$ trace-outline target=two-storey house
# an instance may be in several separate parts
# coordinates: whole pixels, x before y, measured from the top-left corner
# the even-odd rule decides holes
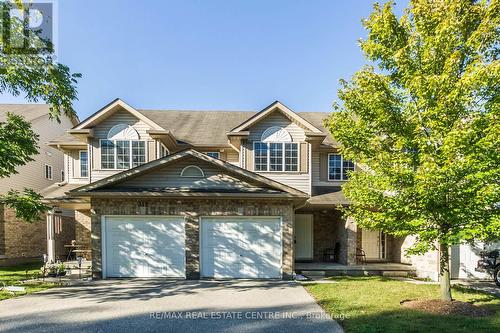
[[[360,230],[351,219],[343,219],[338,208],[348,203],[340,189],[356,165],[339,155],[338,146],[322,124],[328,113],[296,113],[277,101],[258,112],[146,110],[137,109],[116,99],[49,144],[64,153],[64,172],[68,175],[66,183],[52,186],[44,192],[47,201],[55,207],[75,209],[77,242],[90,244],[93,274],[97,278],[115,277],[248,278],[288,278],[293,274],[295,263],[305,261],[335,261],[347,265],[355,265],[357,249],[363,248],[367,260],[402,262],[403,240],[389,237],[378,231]]]

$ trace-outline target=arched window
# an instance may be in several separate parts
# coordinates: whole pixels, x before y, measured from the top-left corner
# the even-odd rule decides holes
[[[203,170],[197,166],[193,165],[189,165],[191,166],[186,166],[181,172],[181,177],[204,178],[205,177],[204,174]]]
[[[288,131],[282,128],[283,127],[274,126],[265,130],[261,136],[261,141],[264,142],[292,142],[292,140],[291,136]]]
[[[113,126],[109,131],[107,137],[108,140],[139,140],[139,135],[137,131],[131,126],[127,124],[120,124]]]
[[[101,163],[101,169],[127,169],[136,167],[146,162],[146,142],[140,140],[140,137],[137,131],[131,126],[127,124],[117,124],[108,131],[107,139],[100,139]]]
[[[290,172],[294,172],[298,171],[298,164],[299,158],[298,143],[292,142],[292,138],[289,132],[283,128],[278,126],[273,126],[264,131],[261,136],[261,141],[254,142],[254,167],[255,171]]]

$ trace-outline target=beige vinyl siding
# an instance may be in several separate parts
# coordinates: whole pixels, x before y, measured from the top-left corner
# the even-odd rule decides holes
[[[157,187],[174,188],[179,188],[188,189],[193,187],[210,189],[219,188],[225,189],[252,188],[257,188],[258,186],[242,181],[227,175],[223,174],[221,170],[212,165],[194,158],[189,158],[180,161],[174,165],[166,166],[159,170],[155,170],[150,173],[137,177],[116,185],[117,187],[134,188],[153,188]],[[180,177],[181,173],[184,168],[191,165],[193,165],[201,168],[205,176],[204,178],[200,178]]]
[[[119,110],[94,127],[94,135],[92,152],[91,157],[92,155],[91,181],[94,182],[101,179],[123,171],[124,170],[117,170],[101,169],[101,165],[100,140],[106,139],[109,131],[113,126],[120,124],[126,124],[131,126],[138,132],[140,140],[146,140],[147,157],[146,162],[150,161],[156,157],[156,146],[155,141],[146,133],[151,127],[125,110]]]
[[[80,155],[79,155],[81,150],[76,150],[67,151],[68,166],[67,177],[68,183],[75,184],[84,184],[89,182],[89,177],[80,177]]]
[[[152,161],[156,159],[156,141],[150,140],[151,141],[147,141],[147,150],[146,155],[147,153],[146,159],[147,157],[146,162],[148,162]]]
[[[266,117],[261,121],[249,128],[249,132],[248,141],[242,145],[242,152],[244,153],[245,167],[247,170],[254,171],[254,158],[253,143],[260,140],[264,131],[273,126],[281,127],[288,131],[293,141],[299,143],[299,172],[256,172],[264,176],[300,190],[309,193],[311,192],[310,175],[308,171],[308,148],[309,144],[305,141],[305,133],[304,129],[279,112],[274,112]]]
[[[238,166],[240,165],[239,160],[239,156],[238,152],[232,149],[226,149],[226,161],[234,165]]]
[[[61,182],[61,171],[64,170],[64,156],[62,152],[48,146],[46,143],[59,137],[65,133],[65,131],[73,126],[70,120],[66,117],[61,117],[61,123],[57,123],[57,121],[49,119],[48,115],[34,119],[31,123],[33,130],[40,135],[38,143],[39,147],[39,154],[33,156],[34,160],[16,168],[17,173],[5,178],[0,179],[0,193],[4,193],[11,189],[22,190],[25,188],[31,188],[38,191],[55,183]],[[45,178],[45,164],[52,166],[52,172],[53,176],[51,180]]]
[[[263,119],[263,120],[252,126],[249,130],[250,131],[248,139],[251,142],[256,141],[260,141],[263,133],[268,128],[273,126],[282,127],[290,133],[293,142],[300,142],[305,141],[305,134],[304,129],[299,126],[283,115],[279,112],[274,112]]]
[[[312,186],[339,186],[343,185],[346,181],[338,181],[340,180],[330,181],[328,179],[328,152],[323,152],[313,151],[312,154],[311,165],[312,163]]]

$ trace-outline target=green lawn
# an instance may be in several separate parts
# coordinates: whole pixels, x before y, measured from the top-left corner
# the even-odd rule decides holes
[[[39,270],[42,264],[38,263],[32,264],[25,264],[16,266],[8,267],[0,267],[0,285],[3,286],[2,281],[7,285],[23,286],[26,287],[26,293],[16,293],[16,296],[27,294],[43,290],[56,286],[56,284],[52,283],[31,282],[29,283],[21,283],[22,280],[31,279]],[[14,297],[10,292],[3,290],[0,293],[0,301],[6,299]],[[28,270],[28,275],[26,275],[26,270]]]
[[[346,319],[339,321],[347,333],[356,332],[379,332],[383,333],[394,332],[438,332],[442,333],[447,332],[500,332],[500,298],[495,296],[464,288],[454,287],[452,292],[454,299],[470,302],[478,306],[484,306],[496,311],[494,315],[480,318],[472,318],[461,316],[442,316],[419,312],[401,307],[400,301],[408,299],[439,299],[439,285],[417,285],[380,277],[339,277],[332,279],[339,283],[321,284],[305,284],[306,288],[323,308],[333,316],[345,315]]]

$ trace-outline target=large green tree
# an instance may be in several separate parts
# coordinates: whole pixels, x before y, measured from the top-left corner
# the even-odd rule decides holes
[[[500,171],[499,110],[500,76],[499,48],[500,6],[498,0],[483,1],[463,0],[412,0],[400,18],[395,14],[393,1],[383,5],[375,4],[373,12],[363,23],[367,31],[367,38],[360,41],[361,48],[369,63],[348,81],[341,81],[340,102],[335,104],[336,111],[325,121],[331,133],[341,144],[341,154],[356,161],[360,167],[352,173],[343,190],[352,203],[345,211],[364,228],[380,229],[396,236],[416,235],[417,241],[409,253],[421,253],[438,248],[440,255],[441,299],[451,300],[449,264],[449,247],[454,244],[500,237],[499,207]]]
[[[23,12],[29,9],[19,1],[0,1],[0,77],[0,94],[9,93],[13,95],[23,95],[28,101],[35,102],[41,101],[50,104],[49,116],[58,122],[62,115],[72,117],[76,115],[71,103],[77,98],[76,84],[78,79],[82,76],[78,73],[71,73],[68,67],[55,61],[53,54],[53,46],[50,40],[42,38],[42,31],[38,30],[26,35],[27,21],[15,16],[10,15],[12,9]],[[16,168],[33,160],[33,156],[38,153],[38,136],[33,130],[30,123],[21,116],[8,113],[5,121],[0,122],[0,178],[8,177],[17,172]],[[4,194],[0,194],[0,204],[5,204],[14,209],[18,217],[30,222],[37,220],[41,212],[45,211],[49,208],[41,202],[42,197],[31,189],[25,189],[21,192],[12,190]],[[14,50],[12,45],[20,42],[32,48],[25,52],[20,48]],[[37,51],[32,52],[35,46]]]

